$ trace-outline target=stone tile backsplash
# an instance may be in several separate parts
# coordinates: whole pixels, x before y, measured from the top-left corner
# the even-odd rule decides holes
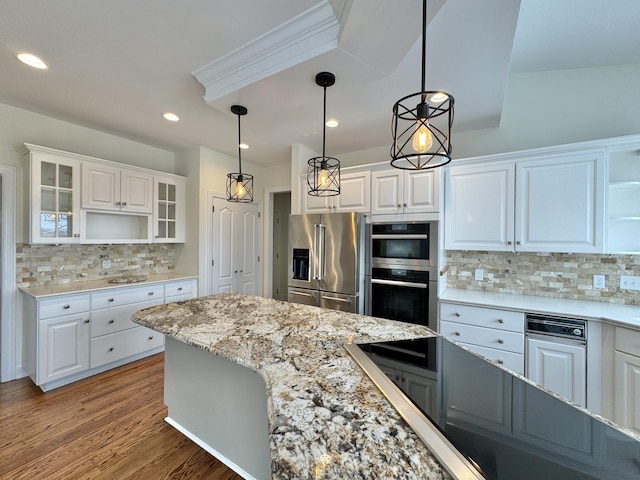
[[[125,275],[140,275],[170,273],[174,271],[174,246],[170,244],[79,245],[40,245],[18,244],[16,251],[17,287],[58,285],[84,281],[113,278]],[[109,260],[112,267],[103,269],[103,260]]]
[[[633,305],[640,305],[640,291],[620,289],[620,275],[640,275],[640,255],[610,255],[543,253],[514,253],[473,251],[447,251],[446,266],[448,264],[447,287],[501,293],[521,294],[570,299],[608,302]],[[593,274],[605,275],[605,289],[593,289]],[[482,269],[484,274],[483,281],[475,281],[475,269]]]

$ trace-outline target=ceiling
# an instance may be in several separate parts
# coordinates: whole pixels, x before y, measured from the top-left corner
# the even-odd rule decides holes
[[[322,139],[322,89],[313,82],[317,72],[330,71],[336,75],[336,84],[327,90],[327,116],[339,119],[340,126],[326,131],[328,156],[390,144],[391,107],[399,98],[420,90],[421,38],[421,2],[417,0],[180,0],[109,0],[0,0],[0,102],[175,152],[200,145],[233,155],[237,155],[237,119],[228,109],[236,102],[248,107],[248,115],[242,119],[242,139],[252,147],[242,158],[263,167],[288,162],[291,144],[298,143],[320,152]],[[427,90],[446,90],[456,98],[455,132],[499,126],[508,74],[563,69],[640,63],[640,1],[632,0],[429,0],[427,39]],[[18,62],[15,56],[22,51],[38,55],[51,67],[45,71],[32,69]],[[182,119],[174,124],[161,118],[169,110]]]

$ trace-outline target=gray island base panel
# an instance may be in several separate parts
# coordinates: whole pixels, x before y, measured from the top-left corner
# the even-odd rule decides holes
[[[252,296],[224,293],[145,309],[133,315],[134,321],[167,335],[165,366],[165,398],[169,411],[167,421],[246,478],[264,479],[407,479],[434,480],[450,478],[433,455],[346,351],[346,343],[415,338],[434,335],[426,327]]]

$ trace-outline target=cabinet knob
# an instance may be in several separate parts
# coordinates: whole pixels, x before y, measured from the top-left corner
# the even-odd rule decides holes
[[[154,294],[154,292],[148,292],[149,297],[150,296],[153,296]]]
[[[502,319],[498,319],[498,323],[503,324],[504,322],[504,320]]]
[[[153,336],[149,336],[148,339],[149,340],[153,340],[154,337]]]
[[[512,245],[513,243],[513,242],[509,240],[508,242],[507,240],[507,245]]]
[[[243,273],[243,270],[240,270],[240,273]]]
[[[63,307],[63,309],[69,309],[70,307],[70,305],[69,304],[65,304]]]
[[[399,204],[398,203],[397,208],[401,208],[401,205]]]
[[[114,322],[113,318],[112,320],[111,318],[108,322],[109,324],[113,324]]]
[[[86,324],[90,323],[90,319],[85,319],[84,322]]]
[[[110,352],[114,351],[114,347],[109,347],[108,350]]]
[[[502,339],[498,339],[498,343],[500,344],[504,344],[504,340]]]
[[[155,235],[155,238],[159,238],[159,235]]]
[[[74,235],[75,238],[79,238],[80,236],[81,235],[77,233],[75,234]]]
[[[114,298],[110,298],[109,297],[108,302],[114,302]]]
[[[523,243],[520,241],[516,241],[517,246],[518,245],[521,245]]]
[[[459,317],[462,315],[458,312],[456,312],[455,311],[454,316]]]
[[[404,202],[403,207],[407,207],[407,204],[405,203]]]
[[[125,206],[128,204],[126,202],[122,202],[122,205]]]
[[[117,201],[119,202],[115,202],[116,207],[117,206],[120,206],[121,204],[121,202]]]
[[[182,291],[184,289],[182,287],[178,287],[177,289],[178,291]]]
[[[460,332],[454,332],[455,337],[456,336],[460,336],[461,335]]]
[[[234,273],[238,273],[238,270],[235,270]]]
[[[500,359],[498,361],[497,359],[497,363],[501,365],[504,364],[504,361]]]

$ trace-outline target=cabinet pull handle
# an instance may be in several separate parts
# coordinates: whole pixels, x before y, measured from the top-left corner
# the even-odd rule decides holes
[[[109,297],[108,302],[114,302],[114,298],[110,298]]]
[[[455,311],[454,316],[459,317],[462,315],[458,312],[456,312]]]
[[[69,304],[65,304],[63,307],[63,309],[69,309],[70,307],[70,305]]]
[[[504,340],[502,339],[498,339],[498,343],[500,344],[504,344]]]
[[[502,319],[498,319],[498,323],[503,324],[504,322],[504,320]]]
[[[182,287],[177,287],[179,288],[176,290],[181,291],[184,289]]]
[[[84,322],[86,324],[90,323],[90,320],[89,319],[85,319]]]
[[[149,336],[148,339],[149,340],[153,340],[154,337],[153,336]]]
[[[148,292],[149,297],[150,296],[153,296],[154,294],[154,292]]]
[[[109,324],[113,324],[114,322],[113,318],[112,320],[111,318],[108,322]]]
[[[114,351],[114,347],[109,347],[108,350],[110,352]]]

